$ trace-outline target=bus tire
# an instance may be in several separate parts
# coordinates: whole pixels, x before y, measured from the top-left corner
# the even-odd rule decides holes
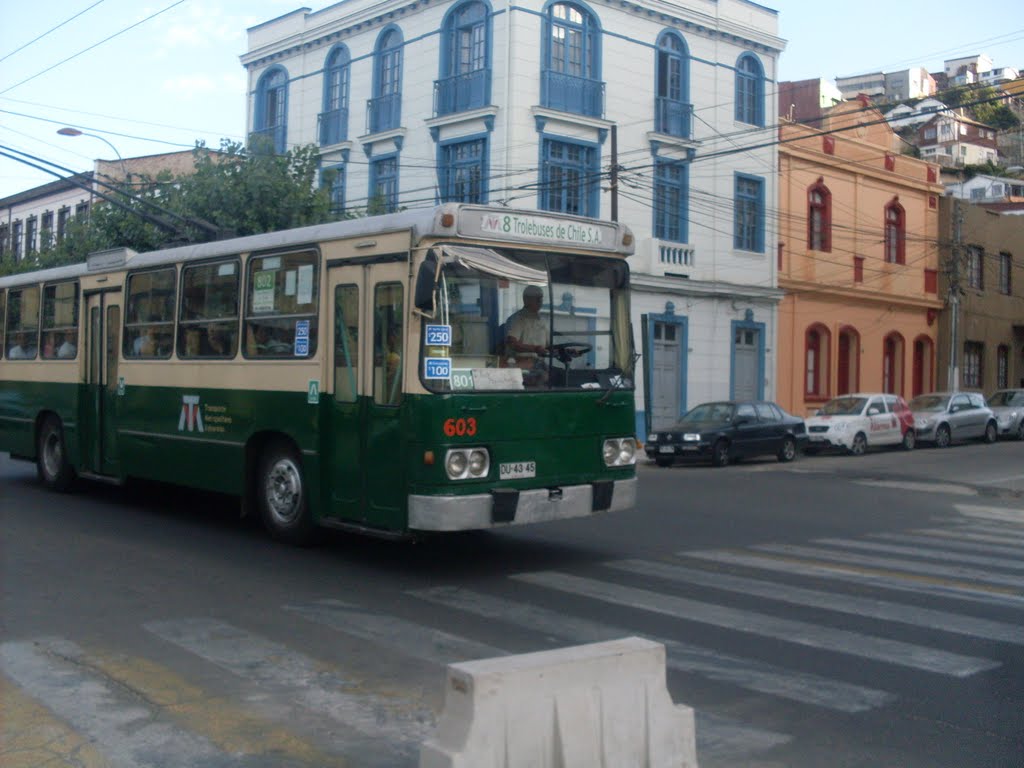
[[[75,478],[76,474],[68,460],[62,424],[59,418],[51,414],[45,417],[38,432],[37,453],[37,474],[40,481],[49,489],[60,492],[69,490]]]
[[[257,480],[257,498],[263,524],[272,537],[289,544],[300,546],[308,545],[311,541],[314,527],[310,514],[301,461],[298,452],[286,442],[276,441],[267,445],[261,455]]]

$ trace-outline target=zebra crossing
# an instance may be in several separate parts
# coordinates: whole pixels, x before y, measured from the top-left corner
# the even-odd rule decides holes
[[[840,660],[849,658],[914,675],[958,681],[993,672],[1024,643],[1024,518],[1013,511],[960,505],[961,520],[903,532],[869,534],[856,538],[824,538],[801,544],[767,542],[733,549],[681,550],[663,559],[615,559],[587,565],[582,571],[544,570],[515,573],[495,584],[430,584],[403,590],[385,610],[350,599],[327,598],[267,607],[281,615],[280,623],[300,622],[304,630],[285,640],[214,617],[162,617],[142,624],[146,644],[134,652],[47,636],[0,642],[0,692],[4,705],[0,765],[29,767],[66,752],[66,765],[126,767],[414,766],[420,744],[436,727],[445,664],[639,635],[665,644],[669,671],[740,696],[850,717],[901,706],[901,690],[844,673],[832,676],[777,660],[719,650],[699,642],[697,627],[809,650]],[[685,686],[674,697],[697,711],[698,759],[703,767],[772,764],[773,750],[792,747],[800,732],[731,715],[714,701],[688,700]],[[324,650],[354,643],[386,664],[416,668],[423,676],[405,685]],[[208,672],[197,679],[174,665],[176,656],[199,661]],[[214,692],[206,677],[232,681],[232,696]],[[947,649],[956,637],[972,640],[969,654]],[[858,627],[837,625],[836,616],[853,617]],[[792,606],[800,609],[800,619],[781,615]],[[977,615],[998,607],[1000,620]],[[324,642],[309,643],[311,627]]]

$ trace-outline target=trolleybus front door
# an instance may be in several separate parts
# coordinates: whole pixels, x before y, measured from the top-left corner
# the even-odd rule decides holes
[[[85,469],[96,474],[116,476],[120,473],[116,447],[116,401],[118,394],[118,357],[120,325],[120,306],[116,293],[104,291],[86,295],[86,352],[87,356],[86,383],[87,394],[83,414],[82,443]]]
[[[331,475],[332,513],[346,521],[375,528],[397,530],[405,527],[403,460],[406,450],[400,425],[405,367],[405,287],[408,271],[407,261],[384,256],[380,261],[332,268],[329,272],[329,288],[332,299],[333,379],[329,436],[325,448]]]

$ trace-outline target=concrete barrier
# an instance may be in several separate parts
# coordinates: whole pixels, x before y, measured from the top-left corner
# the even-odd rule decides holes
[[[522,655],[453,664],[448,667],[444,709],[435,735],[421,746],[419,768],[697,768],[693,709],[674,705],[666,689],[665,646],[633,636],[620,640]]]

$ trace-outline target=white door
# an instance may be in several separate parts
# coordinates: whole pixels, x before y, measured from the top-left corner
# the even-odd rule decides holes
[[[647,393],[651,400],[651,421],[653,430],[661,429],[675,424],[680,418],[681,362],[681,326],[674,323],[654,322],[651,370],[651,392]]]
[[[759,330],[751,328],[736,328],[734,342],[734,367],[733,400],[759,400]]]

